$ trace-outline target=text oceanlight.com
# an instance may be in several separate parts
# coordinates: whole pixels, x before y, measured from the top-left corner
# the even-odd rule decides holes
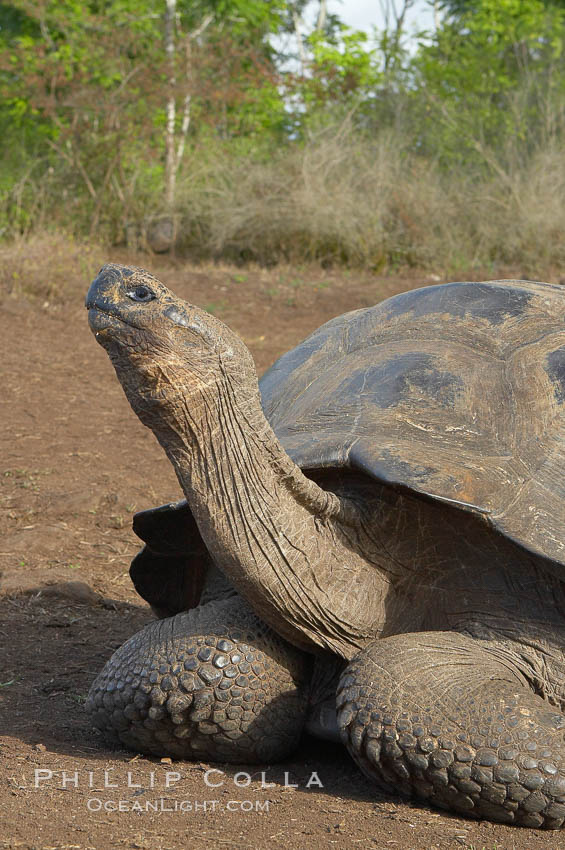
[[[224,799],[206,799],[182,798],[183,784],[188,784],[184,791],[194,791],[194,772],[184,774],[177,770],[151,771],[145,773],[129,771],[123,776],[116,775],[114,768],[92,771],[54,770],[37,767],[34,771],[34,785],[35,789],[55,788],[63,790],[87,791],[86,807],[89,812],[118,813],[125,812],[182,813],[187,814],[256,813],[268,813],[271,801],[264,795],[259,799],[229,799],[229,794],[245,788],[250,792],[267,792],[271,789],[320,789],[324,787],[317,773],[313,772],[305,779],[296,782],[288,771],[272,777],[265,771],[251,774],[245,771],[239,771],[232,775],[218,768],[207,768],[200,777],[208,796],[211,790],[222,795]],[[107,799],[104,792],[112,790],[111,799]],[[179,799],[171,798],[167,792],[173,792]]]
[[[221,801],[217,799],[213,800],[179,800],[162,798],[147,800],[103,800],[96,797],[88,798],[86,806],[90,812],[145,812],[168,813],[178,812],[185,813],[203,813],[207,814],[225,812],[269,812],[270,800],[235,800]]]

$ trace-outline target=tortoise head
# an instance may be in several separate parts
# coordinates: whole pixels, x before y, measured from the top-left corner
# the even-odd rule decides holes
[[[217,395],[226,384],[243,393],[245,387],[255,394],[256,376],[252,358],[244,344],[230,329],[215,317],[177,297],[149,272],[139,268],[106,264],[91,285],[86,298],[90,326],[97,340],[107,351],[130,403],[144,423],[155,430],[155,421],[169,411],[177,412],[181,398],[186,402]],[[195,410],[203,405],[190,405]]]

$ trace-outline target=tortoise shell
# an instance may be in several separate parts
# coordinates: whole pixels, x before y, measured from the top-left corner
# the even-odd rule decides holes
[[[565,287],[527,281],[445,284],[402,293],[373,307],[350,312],[325,324],[271,367],[260,382],[265,414],[289,455],[301,468],[348,467],[365,472],[376,479],[479,514],[498,531],[526,548],[559,564],[565,564]]]
[[[527,281],[444,284],[406,292],[369,308],[357,310],[331,320],[274,363],[259,382],[265,414],[290,457],[305,471],[334,467],[357,469],[382,482],[474,513],[522,547],[546,559],[547,566],[558,574],[565,563],[565,287]],[[205,570],[205,547],[186,501],[136,514],[133,529],[148,545],[133,561],[130,575],[143,598],[173,613],[194,604]]]

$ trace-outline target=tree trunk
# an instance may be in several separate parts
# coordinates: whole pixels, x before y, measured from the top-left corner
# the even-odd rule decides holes
[[[166,112],[166,151],[165,174],[165,199],[167,211],[172,214],[174,209],[176,182],[175,127],[176,110],[175,95],[176,76],[175,71],[175,34],[176,0],[166,0],[165,21],[165,50],[168,62],[168,94]]]
[[[316,26],[316,32],[322,32],[324,28],[326,22],[327,14],[327,0],[320,0],[319,8]]]

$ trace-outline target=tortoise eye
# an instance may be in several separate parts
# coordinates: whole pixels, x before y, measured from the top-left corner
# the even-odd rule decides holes
[[[154,293],[146,286],[140,285],[131,290],[126,293],[128,297],[135,301],[142,302],[148,302],[154,300],[156,297]]]

